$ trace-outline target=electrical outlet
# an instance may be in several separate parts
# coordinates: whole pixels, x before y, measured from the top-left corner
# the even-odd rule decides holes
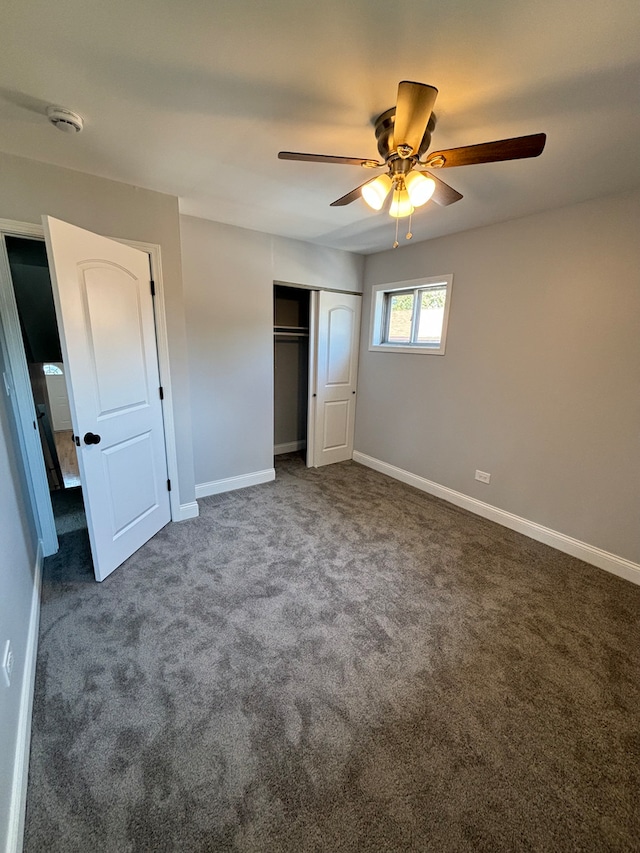
[[[11,679],[14,662],[14,655],[10,640],[6,640],[2,657],[2,663],[1,667],[3,679],[6,686],[9,687],[11,683]]]
[[[475,479],[486,484],[490,483],[491,476],[490,473],[484,472],[476,469],[475,475]]]

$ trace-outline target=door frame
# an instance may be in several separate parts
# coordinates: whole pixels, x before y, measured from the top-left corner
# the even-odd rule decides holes
[[[42,543],[44,556],[57,552],[58,544],[45,466],[38,432],[32,428],[35,418],[35,410],[12,278],[4,237],[11,236],[44,240],[44,226],[0,218],[0,324],[0,341],[5,361],[6,394],[11,397],[29,494],[38,536]],[[160,245],[120,238],[108,238],[141,250],[149,256],[150,276],[155,285],[154,310],[156,341],[160,379],[163,390],[162,410],[168,478],[177,486],[169,492],[172,522],[181,520],[177,456],[172,399],[168,339]]]
[[[317,350],[319,290],[315,289],[310,293],[309,314],[309,327],[308,392],[306,464],[307,468],[315,467],[315,434],[317,391]]]

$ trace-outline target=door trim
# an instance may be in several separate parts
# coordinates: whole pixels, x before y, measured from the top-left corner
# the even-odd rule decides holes
[[[163,394],[162,404],[168,477],[177,488],[171,489],[170,496],[171,521],[179,521],[183,518],[180,503],[177,454],[173,405],[166,313],[160,246],[156,244],[128,240],[120,238],[109,238],[146,252],[149,256],[151,276],[155,286],[154,310],[159,371]]]
[[[45,509],[51,502],[42,453],[38,435],[27,427],[33,418],[28,413],[33,407],[33,398],[29,379],[12,281],[3,239],[0,254],[0,308],[4,333],[0,337],[4,339],[7,361],[6,367],[10,370],[18,418],[18,429],[34,515],[45,556],[57,551],[57,539],[52,512],[47,513]],[[164,397],[162,403],[163,421],[168,477],[175,485],[169,496],[172,522],[182,520],[184,516],[180,503],[177,456],[164,288],[160,245],[120,238],[108,238],[144,251],[150,257],[150,274],[155,284],[154,310],[159,371]],[[44,228],[40,225],[4,219],[0,219],[0,235],[24,237],[44,240]],[[34,435],[39,440],[35,447]]]
[[[309,316],[309,346],[308,369],[309,373],[308,386],[307,431],[306,468],[315,467],[316,415],[317,385],[317,348],[319,291],[316,289],[310,293]]]

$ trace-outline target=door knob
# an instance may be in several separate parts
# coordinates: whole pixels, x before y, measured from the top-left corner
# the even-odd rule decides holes
[[[93,434],[92,432],[87,432],[84,436],[83,440],[85,444],[89,445],[96,444],[100,443],[101,439],[101,435]]]

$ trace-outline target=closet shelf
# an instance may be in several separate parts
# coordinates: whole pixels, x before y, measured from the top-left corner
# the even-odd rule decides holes
[[[277,336],[300,337],[308,337],[309,332],[308,327],[300,326],[292,326],[276,325],[274,328],[274,334]]]
[[[308,326],[293,326],[280,324],[276,324],[274,327],[275,331],[286,331],[308,332]]]

